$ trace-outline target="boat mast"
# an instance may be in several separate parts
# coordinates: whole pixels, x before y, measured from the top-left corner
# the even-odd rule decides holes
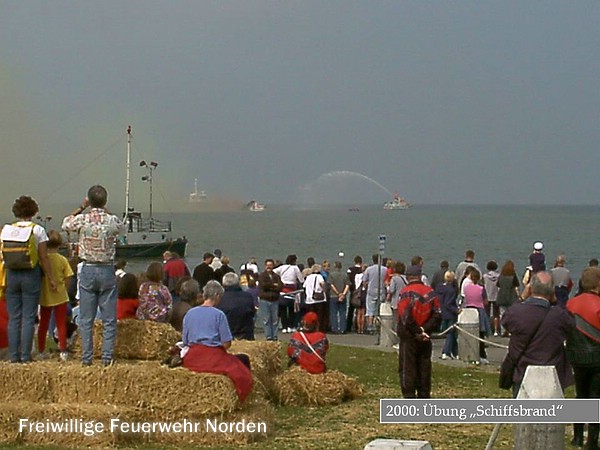
[[[127,219],[129,215],[129,210],[130,188],[130,172],[131,154],[131,150],[132,130],[131,126],[128,126],[127,131],[127,146],[126,169],[126,192],[125,207],[125,211],[124,218]]]

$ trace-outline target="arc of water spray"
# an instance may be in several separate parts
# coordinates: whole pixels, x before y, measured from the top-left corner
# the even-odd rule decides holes
[[[374,184],[387,193],[390,197],[393,196],[392,192],[388,190],[385,186],[373,179],[363,174],[351,171],[342,170],[344,171],[333,171],[320,175],[315,181],[315,185],[321,182],[325,182],[332,178],[339,177],[357,177],[365,180],[373,184]],[[303,186],[305,189],[310,188],[310,185]]]

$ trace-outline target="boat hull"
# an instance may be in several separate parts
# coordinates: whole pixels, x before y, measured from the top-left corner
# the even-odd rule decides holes
[[[125,259],[132,258],[152,258],[157,257],[162,258],[163,253],[166,251],[176,252],[180,257],[184,258],[188,241],[186,238],[179,238],[174,240],[169,240],[157,242],[132,243],[124,244],[119,243],[116,247],[116,257]]]

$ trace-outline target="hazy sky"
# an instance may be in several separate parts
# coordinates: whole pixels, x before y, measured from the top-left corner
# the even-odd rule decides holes
[[[145,173],[136,164],[142,159],[158,161],[154,191],[159,210],[164,202],[183,201],[196,179],[209,196],[279,203],[309,197],[347,200],[342,191],[350,191],[357,201],[385,202],[389,197],[385,190],[397,191],[415,203],[526,203],[597,204],[600,156],[600,3],[596,1],[292,1],[64,1],[0,0],[0,143],[2,147],[0,207],[8,211],[15,196],[28,192],[41,202],[79,201],[90,184],[101,183],[109,187],[112,203],[123,204],[126,126],[134,126],[134,175],[137,203],[146,202],[146,187],[136,181]]]

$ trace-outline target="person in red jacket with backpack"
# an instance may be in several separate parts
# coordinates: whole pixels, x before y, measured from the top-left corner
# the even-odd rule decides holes
[[[287,353],[290,358],[290,365],[297,364],[311,374],[319,374],[326,372],[326,363],[325,359],[329,344],[325,333],[318,331],[319,325],[318,315],[314,312],[309,312],[303,317],[301,330],[293,333],[288,344]]]
[[[441,311],[439,298],[435,292],[421,281],[421,266],[413,265],[406,272],[409,284],[401,290],[398,306],[398,336],[400,340],[399,349],[399,370],[401,390],[404,398],[431,398],[431,366],[432,344],[430,338],[430,334],[438,329],[441,322]]]

